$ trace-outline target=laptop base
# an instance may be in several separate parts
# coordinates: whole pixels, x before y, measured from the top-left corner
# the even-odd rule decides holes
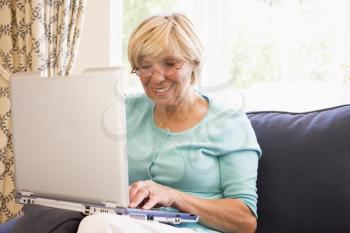
[[[163,223],[172,224],[189,223],[193,223],[198,222],[199,217],[195,215],[191,214],[172,211],[167,211],[156,209],[147,210],[143,209],[133,208],[119,207],[112,203],[106,202],[103,204],[96,204],[80,203],[68,201],[55,200],[42,197],[38,197],[34,195],[29,192],[16,192],[16,202],[22,204],[40,205],[55,208],[70,210],[80,212],[86,215],[91,215],[97,213],[107,213],[120,215],[124,215],[134,219],[155,221]]]

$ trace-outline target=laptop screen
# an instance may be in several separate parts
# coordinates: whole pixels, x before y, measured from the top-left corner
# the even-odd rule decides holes
[[[62,200],[95,203],[111,202],[126,207],[128,203],[128,173],[127,166],[125,112],[124,99],[122,92],[121,69],[110,69],[90,72],[82,75],[68,77],[42,78],[38,73],[28,73],[11,76],[11,108],[13,119],[13,129],[16,187],[16,191],[27,191],[37,196]]]

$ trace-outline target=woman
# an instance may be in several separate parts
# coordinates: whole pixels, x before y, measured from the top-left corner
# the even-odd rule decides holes
[[[202,232],[256,232],[256,184],[258,160],[261,152],[251,125],[244,113],[223,107],[210,98],[194,90],[193,85],[198,80],[202,63],[202,46],[194,32],[192,24],[188,18],[181,14],[153,16],[143,21],[131,35],[128,48],[128,56],[133,72],[139,76],[146,95],[128,96],[127,101],[128,155],[129,163],[129,187],[130,207],[141,207],[145,209],[156,207],[171,207],[183,212],[193,213],[200,217],[200,224],[182,224],[174,226],[153,222],[134,220],[120,216],[104,214],[98,214],[87,217],[80,223],[78,232],[192,232],[195,230]]]

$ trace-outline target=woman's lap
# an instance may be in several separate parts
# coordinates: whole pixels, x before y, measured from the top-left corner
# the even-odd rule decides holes
[[[159,223],[155,221],[150,221],[138,220],[132,219],[126,216],[115,215],[111,214],[106,214],[102,213],[85,217],[81,222],[78,229],[78,233],[117,233],[133,232],[134,233],[165,233],[163,232],[172,233],[192,233],[197,231],[189,228],[180,228],[174,227],[170,225]],[[0,225],[0,233],[11,233],[17,221],[21,216],[18,217]]]
[[[172,233],[191,233],[196,232],[192,229],[188,228],[179,228],[169,225],[160,223],[153,221],[148,221],[132,219],[126,216],[101,213],[89,216],[84,218],[81,222],[78,229],[78,233],[91,233],[95,232],[104,233],[124,233],[128,232],[139,233],[165,233],[163,232]]]

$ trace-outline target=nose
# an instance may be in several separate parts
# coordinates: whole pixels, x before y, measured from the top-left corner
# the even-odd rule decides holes
[[[156,84],[160,83],[165,80],[165,77],[161,69],[160,68],[160,67],[153,69],[153,72],[151,76],[151,82],[154,83],[158,83]]]

